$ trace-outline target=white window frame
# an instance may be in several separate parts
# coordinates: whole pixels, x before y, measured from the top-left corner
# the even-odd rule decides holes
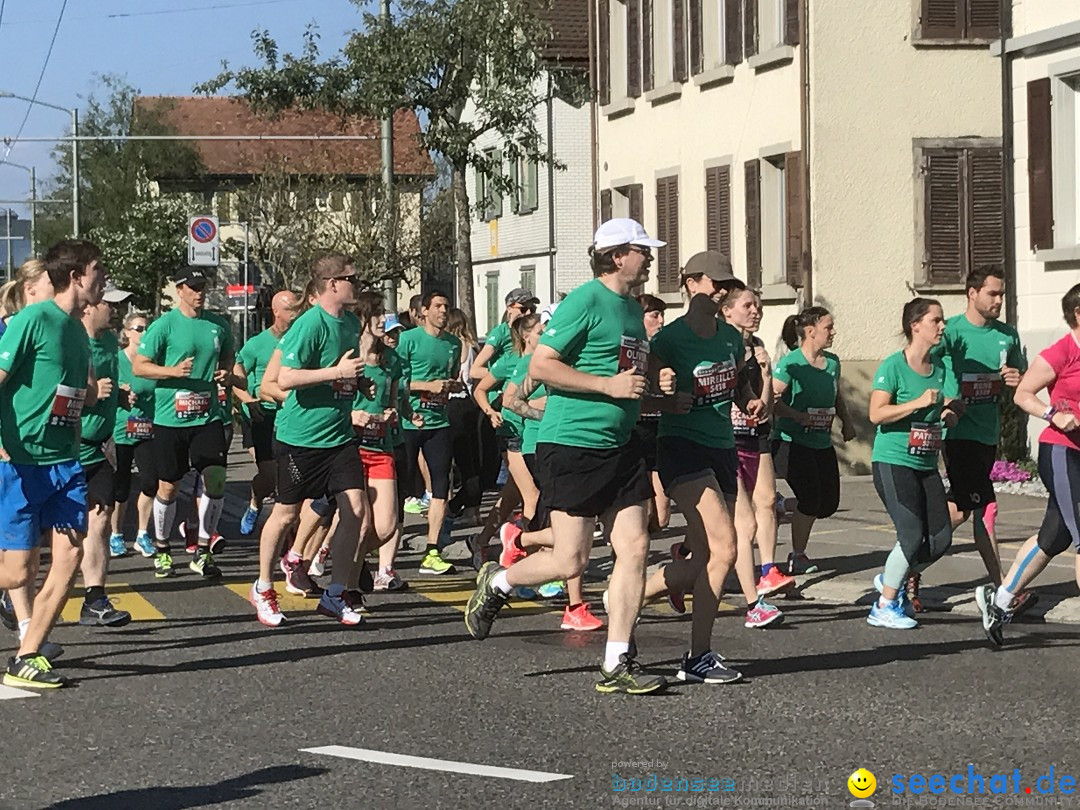
[[[1064,71],[1052,77],[1052,161],[1054,224],[1054,249],[1080,247],[1080,159],[1077,155],[1077,149],[1080,145],[1080,66],[1071,71]]]
[[[787,227],[785,154],[763,155],[760,160],[761,182],[760,186],[761,242],[762,285],[786,283],[787,275]]]
[[[758,40],[758,53],[764,53],[774,49],[784,44],[784,25],[785,11],[784,0],[759,0],[756,4]],[[766,15],[771,7],[773,18],[773,30],[769,32],[765,24],[768,20]]]

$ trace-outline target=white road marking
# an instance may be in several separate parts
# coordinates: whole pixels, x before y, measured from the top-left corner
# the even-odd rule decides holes
[[[333,745],[299,750],[305,753],[332,756],[374,763],[405,767],[539,783],[549,782],[573,778],[573,775],[528,770],[517,768],[508,768],[406,755],[344,746]]]
[[[37,693],[11,687],[4,685],[0,685],[0,700],[39,697]]]

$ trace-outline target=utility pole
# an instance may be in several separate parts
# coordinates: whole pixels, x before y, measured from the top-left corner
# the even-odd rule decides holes
[[[80,234],[79,211],[79,189],[80,185],[79,156],[78,109],[74,107],[71,111],[73,137],[72,138],[72,178],[73,182],[72,195],[73,237],[78,238]]]
[[[395,207],[393,157],[393,111],[381,121],[381,144],[382,178],[385,210],[384,229],[386,269],[396,268],[397,261],[393,254],[396,249],[396,212]],[[397,281],[393,278],[386,278],[384,282],[384,305],[388,312],[397,312]],[[384,26],[390,26],[390,0],[381,0],[380,9],[380,16]]]

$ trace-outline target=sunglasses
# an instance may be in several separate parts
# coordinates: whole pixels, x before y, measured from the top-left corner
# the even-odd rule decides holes
[[[135,331],[140,333],[146,331],[147,326],[143,325],[139,325],[137,326],[131,326],[127,328],[131,331]]]
[[[353,275],[331,277],[330,281],[331,280],[336,281],[341,281],[348,282],[352,284],[357,284],[359,280],[359,276],[355,274],[351,274]]]
[[[652,250],[648,248],[644,248],[637,246],[631,245],[630,249],[633,251],[638,253],[647,259],[651,259],[653,256]]]

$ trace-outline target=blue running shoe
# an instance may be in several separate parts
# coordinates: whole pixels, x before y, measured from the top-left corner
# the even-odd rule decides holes
[[[122,534],[112,534],[109,540],[110,556],[115,558],[125,556],[127,553],[127,548]]]
[[[157,553],[153,542],[150,536],[147,532],[140,532],[135,541],[135,549],[144,557],[149,558],[154,557]]]
[[[431,492],[425,491],[419,502],[421,507],[425,511],[429,509],[432,496]]]
[[[516,598],[526,600],[532,600],[536,598],[537,592],[533,588],[526,586],[516,586],[514,589],[514,594]]]
[[[242,536],[250,536],[253,532],[259,516],[259,510],[249,506],[242,517],[240,524],[240,532]]]
[[[553,581],[540,586],[537,591],[540,596],[545,599],[552,599],[561,596],[565,591],[563,582],[559,581]]]
[[[906,589],[903,588],[898,591],[897,597],[900,608],[908,618],[914,619],[916,614],[915,607],[909,598]],[[883,575],[880,573],[875,576],[873,582],[874,586],[879,594],[883,592]]]
[[[919,625],[915,620],[906,615],[898,601],[882,607],[876,601],[867,619],[868,625],[890,629],[906,630],[915,628]]]

